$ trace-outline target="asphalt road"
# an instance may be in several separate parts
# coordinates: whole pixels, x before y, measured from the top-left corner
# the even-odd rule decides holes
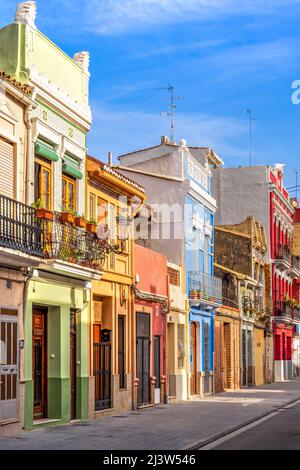
[[[205,398],[195,397],[189,401],[140,410],[135,412],[120,413],[113,416],[106,416],[94,421],[84,422],[76,421],[69,425],[52,425],[43,429],[37,428],[33,431],[25,432],[13,437],[0,437],[0,455],[2,450],[146,450],[175,450],[196,449],[212,441],[216,440],[219,435],[227,435],[234,429],[239,429],[248,423],[256,421],[266,415],[273,415],[286,408],[300,399],[300,378],[293,381],[268,385],[224,393]],[[300,432],[300,405],[286,411],[264,423],[267,428],[265,432],[266,437],[255,440],[262,427],[253,428],[254,438],[254,445],[268,446],[272,449],[271,443],[280,443],[286,433],[294,438],[290,438],[292,445],[300,445],[300,439],[295,437],[298,427]],[[228,446],[233,444],[233,448],[248,434],[240,435],[236,441],[224,443]],[[280,432],[285,426],[290,426],[292,422],[294,427],[291,431]],[[276,424],[279,417],[286,422]],[[249,436],[248,444],[252,442]],[[280,434],[276,437],[277,430]]]
[[[289,407],[279,409],[273,416],[268,418],[264,421],[254,426],[250,429],[244,432],[240,430],[238,435],[227,440],[229,436],[224,438],[224,442],[216,446],[217,442],[209,446],[210,449],[217,450],[300,450],[300,403]]]

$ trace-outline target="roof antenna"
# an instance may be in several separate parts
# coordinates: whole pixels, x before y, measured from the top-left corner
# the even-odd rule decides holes
[[[252,166],[252,153],[253,135],[253,121],[255,121],[255,118],[254,120],[253,115],[252,110],[248,109],[246,111],[249,117],[249,166]]]
[[[167,115],[170,119],[170,143],[174,143],[175,141],[175,134],[174,117],[174,113],[177,106],[176,105],[174,101],[182,99],[179,97],[175,97],[174,92],[175,88],[173,85],[169,84],[168,83],[168,87],[161,88],[157,88],[154,90],[166,90],[170,93],[169,111]],[[161,117],[164,114],[166,113],[161,113]]]

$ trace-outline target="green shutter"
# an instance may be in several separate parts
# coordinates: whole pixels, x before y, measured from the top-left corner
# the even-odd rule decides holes
[[[39,142],[37,142],[35,146],[35,150],[36,154],[47,159],[52,161],[55,162],[59,160],[59,157],[55,151],[49,147]]]
[[[81,171],[68,164],[64,163],[63,166],[63,171],[68,174],[76,178],[81,180],[83,177],[83,175]]]

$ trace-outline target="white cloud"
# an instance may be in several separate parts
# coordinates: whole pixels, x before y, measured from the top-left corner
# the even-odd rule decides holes
[[[275,14],[282,8],[285,14],[289,12],[289,7],[300,4],[299,0],[239,0],[238,5],[236,0],[63,0],[37,0],[38,12],[37,23],[42,29],[47,25],[62,27],[70,34],[88,30],[101,35],[111,35],[144,30],[157,26],[162,26],[174,23],[186,23],[192,21],[200,22],[212,19],[223,19],[227,16],[260,15]],[[0,0],[1,18],[1,25],[13,21],[16,7],[19,0]]]
[[[89,138],[89,152],[98,158],[106,160],[108,151],[112,151],[115,156],[138,149],[160,144],[160,135],[169,135],[169,124],[167,119],[153,113],[146,113],[138,111],[130,111],[122,109],[108,109],[95,103],[93,107],[93,117],[94,125]],[[175,120],[176,134],[176,141],[185,138],[190,146],[212,147],[222,157],[229,159],[232,164],[243,163],[247,157],[248,124],[246,119],[238,119],[231,117],[219,117],[202,113],[192,113],[186,114],[178,113]]]
[[[134,31],[157,25],[164,25],[176,22],[202,21],[210,19],[222,18],[226,15],[259,15],[276,13],[280,7],[284,7],[285,9],[291,5],[299,4],[299,0],[240,0],[237,5],[236,0],[85,0],[84,4],[85,20],[85,26],[89,29],[97,33],[111,35],[130,31]]]

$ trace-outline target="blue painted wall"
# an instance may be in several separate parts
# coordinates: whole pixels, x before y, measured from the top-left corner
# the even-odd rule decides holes
[[[186,196],[185,205],[185,253],[186,275],[186,280],[187,292],[189,288],[188,277],[189,271],[204,272],[210,275],[214,275],[214,237],[213,230],[210,236],[205,236],[205,225],[214,226],[214,215],[205,205],[200,203],[189,196]],[[214,311],[209,312],[193,306],[190,310],[189,319],[190,322],[198,322],[200,325],[200,359],[199,368],[201,372],[205,372],[204,330],[206,322],[209,327],[209,369],[213,372],[214,332]],[[193,223],[196,223],[196,228],[193,230]]]

